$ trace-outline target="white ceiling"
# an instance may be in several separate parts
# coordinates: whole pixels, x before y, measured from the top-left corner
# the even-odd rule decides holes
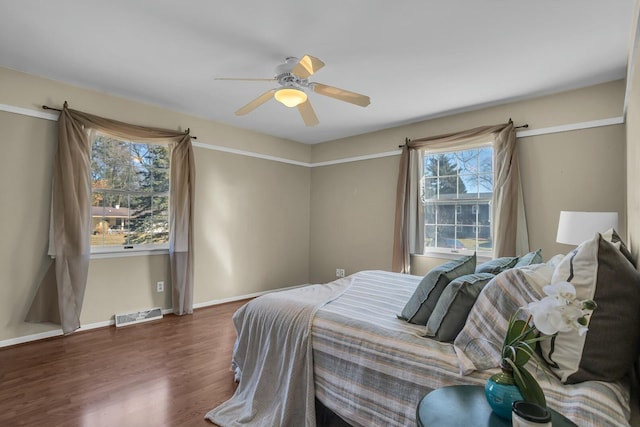
[[[322,1],[290,0],[108,0],[0,0],[0,66],[129,98],[243,128],[309,144],[322,142],[490,105],[624,78],[631,39],[633,0],[326,0]],[[287,108],[272,99],[246,116],[234,116],[234,111],[274,86],[271,82],[218,81],[215,77],[274,77],[274,68],[290,56],[300,57],[306,54],[316,56],[327,64],[309,79],[371,96],[371,105],[364,108],[312,93],[308,95],[321,124],[305,128],[297,110]]]

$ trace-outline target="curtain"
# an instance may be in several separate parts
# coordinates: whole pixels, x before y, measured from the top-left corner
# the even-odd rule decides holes
[[[49,254],[55,258],[39,287],[25,320],[40,322],[46,321],[60,324],[65,335],[80,328],[80,317],[86,284],[90,258],[91,196],[90,161],[92,136],[96,131],[106,133],[119,138],[149,143],[168,144],[171,151],[170,205],[169,216],[170,228],[169,245],[173,298],[173,310],[176,315],[192,313],[193,278],[193,203],[195,188],[195,167],[191,139],[188,133],[138,126],[103,118],[67,108],[66,102],[58,121],[58,145],[54,167]]]
[[[424,215],[422,204],[418,203],[419,181],[422,167],[418,150],[429,149],[443,151],[454,151],[493,140],[494,172],[494,184],[492,204],[493,257],[512,256],[528,252],[528,237],[516,147],[515,130],[512,121],[506,124],[479,127],[461,132],[413,140],[407,140],[402,151],[398,177],[392,267],[393,271],[410,273],[410,253],[416,248],[424,245],[422,219]]]

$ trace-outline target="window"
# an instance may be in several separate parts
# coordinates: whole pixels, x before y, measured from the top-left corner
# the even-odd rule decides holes
[[[491,204],[493,189],[493,149],[490,145],[482,147],[453,152],[435,153],[424,152],[423,175],[421,181],[421,199],[424,209],[424,252],[447,252],[465,250],[490,253],[492,249],[491,222]]]
[[[165,145],[147,144],[121,140],[108,135],[98,133],[92,145],[91,160],[92,188],[92,200],[91,213],[92,219],[91,240],[92,252],[99,252],[103,249],[128,249],[162,247],[168,247],[169,227],[168,215],[169,207],[169,148]]]

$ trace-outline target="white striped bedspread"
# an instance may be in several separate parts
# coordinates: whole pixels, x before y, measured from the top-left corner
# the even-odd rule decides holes
[[[413,293],[422,277],[381,271],[364,271],[355,274],[352,285],[341,297],[318,310],[312,324],[312,340],[316,397],[326,406],[354,427],[389,426],[416,426],[416,407],[423,396],[430,391],[445,386],[463,384],[485,385],[486,379],[498,370],[477,371],[465,376],[460,374],[458,359],[452,345],[423,337],[425,327],[411,324],[396,318]],[[580,426],[629,426],[628,416],[628,391],[620,384],[588,382],[567,387],[546,378],[540,381],[551,407],[562,413]],[[588,404],[574,405],[577,399],[587,400]],[[592,413],[584,412],[585,408],[594,408]]]

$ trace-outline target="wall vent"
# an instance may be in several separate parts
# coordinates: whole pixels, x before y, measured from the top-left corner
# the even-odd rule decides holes
[[[161,308],[157,307],[149,310],[129,313],[119,314],[115,314],[115,323],[116,327],[121,327],[154,320],[161,319],[163,316]]]

